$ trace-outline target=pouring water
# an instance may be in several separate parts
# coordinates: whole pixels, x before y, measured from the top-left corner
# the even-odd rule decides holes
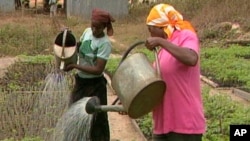
[[[86,113],[85,109],[84,111],[87,101],[91,98],[83,98],[72,105],[62,116],[59,120],[56,126],[55,131],[52,138],[51,137],[51,141],[86,141],[90,140],[90,131],[91,123],[94,115]]]
[[[106,112],[110,111],[121,112],[127,112],[131,118],[137,118],[144,115],[152,110],[153,107],[161,100],[165,90],[166,86],[157,73],[156,70],[153,69],[145,55],[138,53],[140,54],[131,55],[125,61],[125,55],[122,61],[119,65],[113,77],[112,82],[112,86],[117,93],[123,105],[99,105],[97,97],[89,97],[83,98],[71,105],[58,121],[54,130],[53,135],[50,139],[52,141],[85,141],[90,140],[90,129],[93,116],[92,114],[96,112]],[[76,63],[77,58],[76,51],[76,43],[72,34],[66,30],[58,35],[54,47],[56,66],[58,70],[63,70],[64,67],[71,63]],[[136,46],[144,42],[140,42],[130,47],[126,54],[128,56],[129,51]],[[134,60],[138,61],[135,65]],[[71,36],[70,40],[66,40]]]

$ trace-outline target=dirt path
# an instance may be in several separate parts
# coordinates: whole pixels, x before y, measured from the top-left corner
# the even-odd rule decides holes
[[[111,136],[111,141],[147,141],[143,134],[135,122],[136,121],[132,119],[127,115],[122,115],[118,113],[114,112],[108,112],[110,128]],[[117,97],[118,96],[114,94],[114,91],[111,87],[111,81],[107,74],[105,76],[108,82],[108,105],[110,105],[114,102]]]
[[[114,112],[110,112],[108,113],[109,117],[109,120],[111,136],[111,141],[146,141],[145,137],[142,134],[139,129],[140,128],[136,128],[136,124],[132,122],[134,121],[131,119],[126,115],[121,115],[118,113]],[[113,94],[112,93],[109,88],[108,99],[108,103],[110,104],[115,100],[117,96]]]
[[[231,88],[219,88],[221,87],[217,88],[213,88],[210,84],[209,86],[209,83],[207,83],[201,80],[201,86],[203,87],[208,86],[212,89],[210,89],[210,93],[211,95],[220,94],[226,95],[231,97],[232,100],[236,101],[245,105],[246,106],[250,106],[250,101],[247,101],[247,100],[240,97],[233,93],[233,89]]]

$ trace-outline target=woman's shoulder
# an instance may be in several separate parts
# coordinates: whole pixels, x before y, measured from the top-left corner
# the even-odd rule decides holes
[[[91,30],[91,28],[85,28],[80,38],[80,42],[81,41],[88,39],[92,33]]]
[[[194,36],[196,36],[196,32],[192,31],[188,29],[182,29],[184,30],[180,30],[180,34]]]
[[[198,38],[197,33],[193,31],[186,29],[182,29],[184,30],[179,30],[174,32],[173,36],[177,37],[188,38]]]
[[[91,31],[91,29],[92,28],[89,27],[85,28],[85,29],[83,33],[86,33]]]

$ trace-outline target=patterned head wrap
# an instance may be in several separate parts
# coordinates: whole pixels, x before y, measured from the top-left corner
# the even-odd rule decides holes
[[[114,35],[113,34],[113,28],[111,22],[115,22],[114,18],[109,14],[109,12],[99,9],[96,8],[92,10],[92,15],[91,20],[97,21],[99,22],[106,23],[107,25],[107,34],[110,36]]]
[[[183,16],[170,5],[166,4],[156,4],[151,10],[147,18],[146,23],[148,25],[160,27],[164,27],[164,31],[168,36],[169,39],[175,29],[180,30],[184,29],[188,29],[194,32],[195,32],[194,28],[192,26],[188,21],[184,21],[183,18]]]

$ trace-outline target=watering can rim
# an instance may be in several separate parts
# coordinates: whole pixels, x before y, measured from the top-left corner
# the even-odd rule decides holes
[[[54,44],[53,50],[55,55],[60,58],[66,59],[72,57],[76,52],[76,46],[65,47],[64,49],[66,53],[67,51],[67,56],[62,57],[61,55],[63,48],[63,47],[56,44]]]
[[[137,52],[135,53],[134,53],[130,55],[126,56],[126,58],[123,58],[125,59],[121,62],[120,63],[117,68],[116,68],[114,72],[113,77],[116,75],[117,71],[125,61],[136,55],[143,55],[149,62],[149,60],[146,55],[145,53],[141,52]]]

